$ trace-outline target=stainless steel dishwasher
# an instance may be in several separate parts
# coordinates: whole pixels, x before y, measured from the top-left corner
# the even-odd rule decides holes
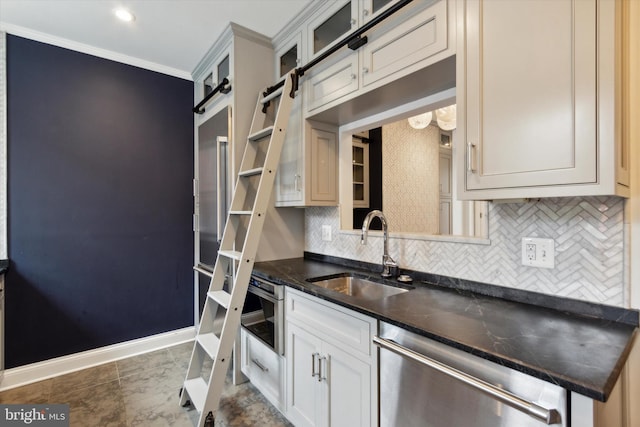
[[[379,348],[379,387],[380,427],[528,427],[549,425],[569,427],[567,411],[567,391],[560,387],[480,358],[381,321],[379,335],[372,340]]]

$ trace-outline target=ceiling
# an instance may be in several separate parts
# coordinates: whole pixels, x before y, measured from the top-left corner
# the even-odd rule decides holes
[[[270,37],[274,36],[290,20],[297,15],[310,0],[47,0],[0,0],[0,28],[8,33],[52,44],[189,79],[193,70],[230,21],[234,22]],[[129,23],[120,21],[114,16],[113,11],[123,5],[135,15],[135,20]]]

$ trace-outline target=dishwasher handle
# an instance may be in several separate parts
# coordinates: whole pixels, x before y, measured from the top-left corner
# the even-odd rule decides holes
[[[393,352],[403,357],[410,359],[427,366],[462,382],[480,391],[490,395],[500,401],[549,425],[558,423],[560,422],[558,410],[552,409],[548,409],[540,406],[535,403],[522,398],[508,391],[454,368],[398,344],[394,341],[377,336],[373,336],[373,342],[376,346]]]

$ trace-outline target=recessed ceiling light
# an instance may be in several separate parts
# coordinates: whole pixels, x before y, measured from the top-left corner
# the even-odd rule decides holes
[[[121,20],[125,22],[131,22],[135,20],[135,16],[129,11],[123,8],[119,8],[114,10],[115,15]]]

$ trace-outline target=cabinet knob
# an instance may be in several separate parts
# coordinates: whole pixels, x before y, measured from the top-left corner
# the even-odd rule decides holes
[[[357,75],[355,74],[351,74],[351,78],[352,80],[356,80],[357,79]]]
[[[369,72],[369,69],[367,67],[363,67],[362,69],[362,73],[365,74]]]
[[[357,21],[355,20],[357,19],[352,18],[350,21],[351,26],[355,26]]]
[[[364,9],[363,12],[363,16],[365,17],[369,15],[369,13],[368,9]]]

